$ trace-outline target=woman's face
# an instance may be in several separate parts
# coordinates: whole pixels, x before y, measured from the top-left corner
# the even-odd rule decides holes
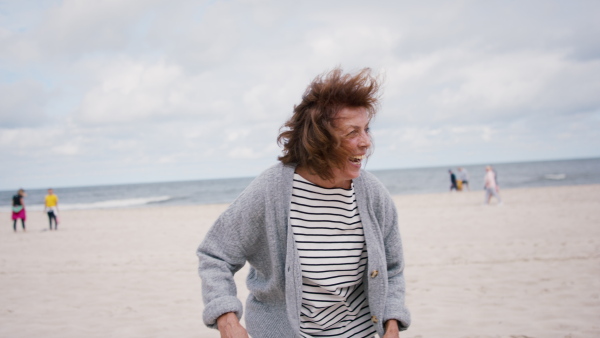
[[[358,108],[351,107],[342,109],[335,115],[334,125],[337,133],[342,139],[342,146],[352,154],[342,168],[333,168],[335,186],[349,188],[351,180],[357,178],[360,174],[362,162],[366,158],[367,152],[371,144],[369,129],[370,117],[365,108],[360,107]]]

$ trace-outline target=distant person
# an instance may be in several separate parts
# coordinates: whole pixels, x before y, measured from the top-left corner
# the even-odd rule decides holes
[[[13,196],[12,203],[12,212],[13,228],[15,233],[17,230],[17,220],[20,219],[22,224],[23,231],[26,231],[26,227],[25,223],[26,219],[26,213],[25,209],[24,198],[27,195],[23,189],[19,189],[16,195]]]
[[[466,189],[470,191],[469,180],[469,178],[467,170],[461,167],[459,167],[458,170],[458,178],[461,182],[461,183],[463,190],[466,186]]]
[[[450,187],[450,191],[454,190],[458,191],[457,181],[456,179],[456,175],[451,171],[453,170],[448,170],[448,171],[450,175],[450,181],[451,183]]]
[[[486,166],[486,173],[484,177],[485,200],[484,201],[485,204],[489,204],[492,196],[494,196],[498,200],[498,204],[501,205],[502,201],[498,193],[498,187],[496,181],[496,176],[491,166]]]
[[[48,189],[48,193],[45,198],[45,210],[48,216],[49,220],[49,225],[51,231],[52,229],[52,224],[54,220],[54,230],[57,230],[58,222],[58,197],[54,193],[52,188]]]
[[[500,191],[498,180],[498,176],[497,171],[494,169],[495,168],[490,166],[493,173],[494,173],[494,178],[496,187],[496,191],[499,195],[499,189]]]

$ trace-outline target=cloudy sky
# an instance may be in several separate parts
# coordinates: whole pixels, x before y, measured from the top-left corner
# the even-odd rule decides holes
[[[600,157],[600,1],[329,1],[235,0],[229,1],[119,0],[93,1],[70,0],[66,1],[0,1],[0,190],[198,179],[253,176],[275,162],[280,150],[276,143],[278,131],[300,99],[305,88],[315,76],[338,65],[350,72],[367,66],[386,77],[382,108],[372,126],[376,150],[367,168],[378,169],[593,157]]]

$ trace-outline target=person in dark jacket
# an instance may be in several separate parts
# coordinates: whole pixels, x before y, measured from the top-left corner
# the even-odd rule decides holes
[[[13,196],[12,201],[12,212],[13,228],[16,233],[17,229],[17,220],[20,219],[22,224],[23,231],[26,231],[26,227],[25,223],[26,219],[26,213],[24,201],[24,197],[27,195],[23,189],[19,189],[17,194]]]
[[[453,170],[448,170],[448,171],[450,175],[450,179],[451,183],[450,187],[450,191],[454,190],[458,191],[457,183],[455,174],[451,171]]]

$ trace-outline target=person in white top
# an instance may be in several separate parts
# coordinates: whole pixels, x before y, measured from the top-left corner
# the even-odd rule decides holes
[[[484,204],[490,204],[491,198],[493,196],[498,200],[498,204],[501,205],[502,201],[498,193],[498,187],[496,183],[496,176],[494,171],[493,171],[491,166],[486,166],[486,173],[484,177],[484,183],[485,195]]]

